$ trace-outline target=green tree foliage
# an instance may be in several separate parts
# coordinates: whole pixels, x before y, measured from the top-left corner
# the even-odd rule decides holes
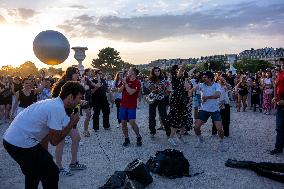
[[[21,64],[19,68],[18,69],[18,70],[21,74],[21,76],[26,77],[30,75],[38,75],[38,69],[33,62],[29,61],[24,62],[26,63]]]
[[[265,69],[273,67],[273,65],[267,61],[254,59],[243,59],[234,64],[234,67],[239,71],[248,71],[252,73],[255,73],[260,70],[265,70]]]
[[[226,69],[226,63],[222,60],[210,60],[206,62],[205,61],[204,66],[203,64],[205,70],[221,71],[225,71]]]
[[[30,75],[33,75],[40,76],[40,72],[39,74],[38,69],[33,62],[29,61],[26,61],[26,62],[22,64],[18,67],[15,68],[10,65],[4,66],[2,66],[0,70],[0,74],[3,75],[17,76],[26,77]]]
[[[128,68],[133,65],[131,65],[131,64],[124,61],[123,61],[119,55],[120,53],[116,50],[115,49],[110,47],[106,47],[106,48],[101,49],[98,54],[98,58],[97,59],[93,59],[92,63],[92,67],[100,69],[104,72],[114,73],[124,68]]]
[[[16,73],[15,69],[16,68],[14,68],[10,65],[5,65],[7,66],[2,66],[0,71],[0,75],[14,75],[15,71]]]

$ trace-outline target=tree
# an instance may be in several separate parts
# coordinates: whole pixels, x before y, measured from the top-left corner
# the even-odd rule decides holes
[[[0,69],[0,74],[3,75],[14,75],[15,71],[16,72],[15,68],[10,65],[5,65],[7,66],[2,66],[1,71]]]
[[[109,47],[107,47],[102,49],[101,49],[98,54],[98,58],[93,60],[91,65],[95,68],[98,68],[105,72],[113,73],[118,71],[122,69],[123,68],[129,67],[130,64],[126,62],[123,61],[119,55],[120,53],[113,48]]]
[[[29,61],[27,61],[21,65],[20,66],[17,70],[21,73],[21,76],[26,77],[30,75],[38,75],[38,69],[33,62]]]
[[[234,64],[234,66],[237,70],[242,71],[249,71],[251,73],[255,73],[260,70],[264,70],[268,68],[272,68],[273,65],[267,61],[263,60],[251,59],[243,59]]]
[[[210,60],[206,62],[205,62],[203,66],[204,66],[205,70],[221,71],[225,71],[226,69],[226,65],[224,61],[222,60]]]

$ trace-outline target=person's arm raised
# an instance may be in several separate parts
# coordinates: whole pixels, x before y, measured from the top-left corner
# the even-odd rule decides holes
[[[38,94],[41,92],[42,92],[42,91],[46,85],[46,81],[44,80],[43,80],[38,88],[34,89],[35,93]]]
[[[184,72],[186,68],[187,63],[185,62],[184,62],[179,69],[177,75],[177,77],[179,77],[183,76]]]

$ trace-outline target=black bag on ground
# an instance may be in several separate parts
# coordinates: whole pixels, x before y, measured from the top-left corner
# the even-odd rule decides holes
[[[155,155],[155,157],[150,157],[146,164],[150,171],[157,174],[171,178],[176,178],[185,176],[189,177],[189,166],[190,166],[188,161],[184,156],[182,152],[174,149],[167,149],[163,151],[157,151]]]
[[[101,188],[100,186],[99,189],[121,189],[119,188],[123,189],[125,184],[126,177],[126,173],[123,171],[115,171],[114,173]]]
[[[141,160],[137,159],[134,160],[134,161],[128,164],[125,170],[126,174],[127,175],[129,179],[136,181],[140,183],[145,187],[154,181],[149,171],[145,165]]]
[[[276,163],[264,162],[258,163],[251,161],[240,161],[229,159],[228,159],[225,164],[225,166],[235,168],[243,168],[250,169],[254,171],[258,174],[265,177],[275,180],[275,181],[284,182],[284,163]]]
[[[144,189],[145,187],[139,182],[134,180],[126,179],[126,181],[125,185],[123,189]]]

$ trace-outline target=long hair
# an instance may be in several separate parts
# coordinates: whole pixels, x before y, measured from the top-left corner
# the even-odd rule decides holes
[[[78,72],[78,68],[71,66],[73,67],[68,67],[64,74],[62,76],[59,80],[59,82],[62,80],[66,81],[65,82],[73,80],[72,79],[72,75]]]
[[[177,74],[176,72],[179,68],[178,65],[173,65],[171,71],[171,75],[173,76]]]
[[[120,79],[121,79],[120,76],[121,72],[123,75],[123,73],[124,72],[120,71],[116,73],[114,80],[115,86],[117,86]]]
[[[88,68],[84,70],[83,76],[87,76],[87,73],[92,69]],[[72,76],[71,75],[71,77],[72,77]]]
[[[153,67],[151,71],[149,79],[151,79],[149,80],[156,82],[154,81],[162,80],[163,79],[163,75],[160,68],[158,67]],[[155,71],[156,69],[160,70],[160,75],[158,77],[155,75]]]
[[[58,81],[59,82],[56,82],[52,90],[52,97],[58,97],[61,90],[61,87],[68,81],[72,81],[72,75],[78,72],[78,68],[74,67],[68,67],[65,72],[62,76]]]

